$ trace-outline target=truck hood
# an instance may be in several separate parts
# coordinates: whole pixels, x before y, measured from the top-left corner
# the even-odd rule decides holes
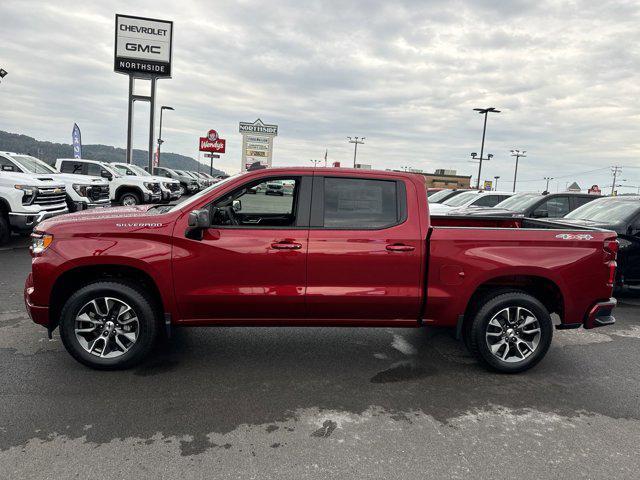
[[[17,172],[12,172],[2,171],[0,174],[0,181],[32,186],[39,187],[63,187],[64,185],[58,177],[58,174],[29,174]]]
[[[66,183],[87,185],[91,184],[92,185],[99,184],[104,185],[108,185],[108,181],[102,177],[73,174],[65,173],[57,173],[52,175],[55,180],[58,180]]]
[[[158,221],[153,218],[162,214],[152,205],[138,205],[138,206],[106,208],[100,208],[62,215],[45,220],[36,227],[36,231],[56,233],[55,231],[67,226],[72,226],[76,232],[79,224],[83,224],[83,232],[86,233],[99,230],[100,232],[119,231],[124,228],[145,227],[153,228],[159,226]],[[94,230],[90,228],[85,228],[90,225],[98,227]]]

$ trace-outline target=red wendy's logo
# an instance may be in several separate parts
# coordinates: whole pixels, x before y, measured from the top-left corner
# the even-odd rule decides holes
[[[208,131],[207,138],[210,142],[216,142],[218,139],[219,138],[218,134],[216,130],[211,129],[211,130]]]

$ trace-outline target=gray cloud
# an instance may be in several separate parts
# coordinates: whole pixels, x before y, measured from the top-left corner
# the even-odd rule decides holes
[[[80,123],[86,143],[107,143],[121,146],[125,143],[127,78],[112,71],[114,13],[123,13],[175,20],[174,79],[159,81],[159,103],[174,105],[164,124],[165,150],[196,156],[197,137],[213,126],[228,139],[228,153],[219,165],[232,172],[239,167],[240,145],[237,123],[258,118],[280,125],[280,136],[276,139],[275,162],[282,165],[309,164],[309,158],[320,158],[328,147],[330,159],[350,163],[352,154],[346,135],[367,135],[367,143],[359,149],[360,160],[381,169],[409,165],[427,170],[448,167],[475,176],[476,166],[468,162],[470,151],[479,151],[482,119],[471,110],[478,106],[497,106],[503,112],[490,118],[486,150],[496,156],[484,169],[483,179],[501,175],[500,185],[506,187],[513,170],[510,148],[528,149],[529,157],[520,164],[521,189],[540,189],[545,183],[537,180],[549,175],[558,177],[603,168],[594,174],[574,176],[579,182],[606,184],[611,181],[606,166],[616,164],[638,167],[639,57],[638,2],[466,1],[292,1],[150,1],[132,2],[4,1],[0,6],[0,60],[9,74],[0,87],[0,128],[49,140],[69,142],[72,122]],[[136,147],[145,147],[147,112],[142,106],[137,114]],[[626,168],[623,177],[640,186],[640,168]]]

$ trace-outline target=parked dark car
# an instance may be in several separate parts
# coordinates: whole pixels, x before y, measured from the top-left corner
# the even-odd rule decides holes
[[[428,196],[430,204],[441,203],[447,200],[452,197],[462,193],[468,191],[468,189],[442,189]]]
[[[581,226],[602,228],[615,231],[618,235],[619,251],[617,260],[618,264],[616,275],[616,286],[620,288],[626,286],[640,286],[640,196],[625,196],[623,197],[604,197],[581,207],[570,213],[558,222],[575,226]]]
[[[588,203],[601,197],[597,195],[582,193],[562,192],[564,193],[548,193],[544,194],[534,193],[523,193],[517,194],[499,203],[491,208],[471,209],[455,212],[458,214],[488,216],[538,218],[561,218],[578,208]]]

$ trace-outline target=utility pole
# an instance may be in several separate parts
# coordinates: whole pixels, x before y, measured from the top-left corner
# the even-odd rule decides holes
[[[479,166],[477,184],[477,189],[480,189],[481,174],[482,166],[482,161],[485,160],[483,157],[485,139],[486,133],[487,119],[488,113],[499,113],[501,112],[493,107],[487,108],[474,108],[474,111],[476,111],[480,114],[484,114],[484,121],[482,139],[481,145],[481,149],[479,161]]]
[[[549,190],[549,182],[555,178],[553,177],[544,177],[544,178],[546,181],[546,185],[545,192],[548,192]]]
[[[517,175],[519,158],[521,157],[525,158],[526,156],[526,151],[522,151],[515,149],[516,150],[511,150],[511,156],[515,156],[516,158],[515,171],[514,175],[513,188],[513,192],[517,191],[516,190]]]
[[[495,191],[497,191],[498,181],[500,177],[501,176],[494,176],[495,181],[494,190]]]
[[[165,106],[163,105],[160,110],[159,133],[158,139],[157,141],[158,145],[157,152],[157,166],[160,166],[161,146],[164,141],[162,139],[162,129],[163,111],[166,110],[174,110],[174,108],[169,106]],[[150,172],[153,173],[152,169]]]
[[[354,145],[354,153],[353,168],[356,168],[357,148],[358,144],[365,144],[364,139],[365,141],[366,137],[362,137],[360,138],[356,136],[357,137],[347,137],[349,143],[353,143]]]
[[[615,192],[616,182],[618,173],[621,173],[622,169],[620,166],[613,166],[611,170],[613,175],[613,181],[612,185],[611,196],[613,196]]]

